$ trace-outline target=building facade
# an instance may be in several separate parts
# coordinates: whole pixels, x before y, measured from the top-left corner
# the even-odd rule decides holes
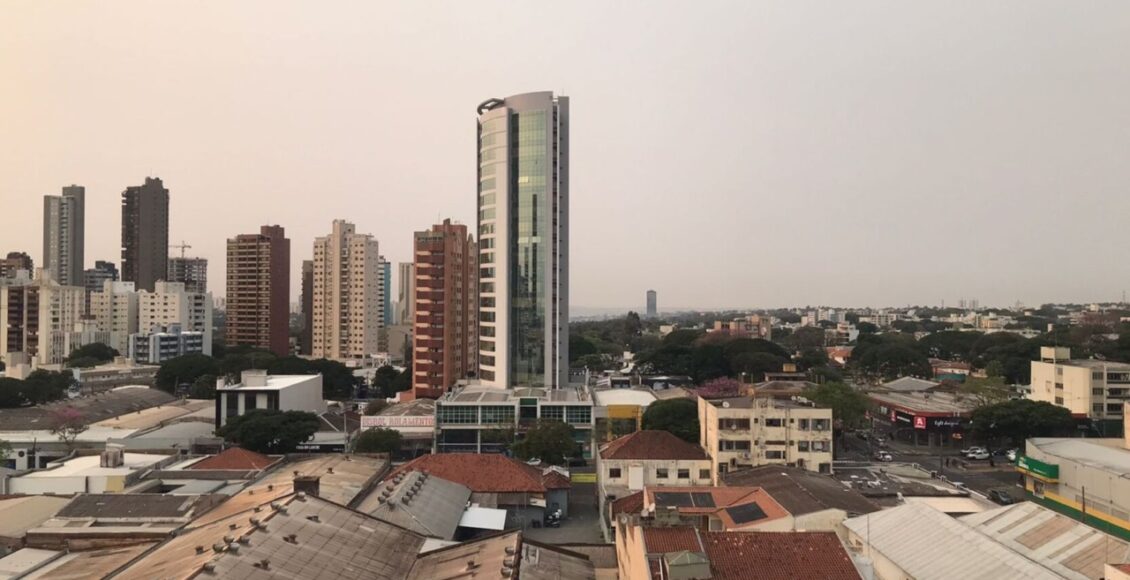
[[[480,287],[479,376],[483,383],[494,387],[539,386],[554,388],[568,384],[569,224],[569,99],[546,92],[537,92],[484,101],[478,108],[478,208]]]
[[[382,256],[380,258],[380,282],[382,313],[382,326],[387,327],[393,325],[392,290],[392,274],[391,263]]]
[[[1031,399],[1050,403],[1067,408],[1075,417],[1090,419],[1102,436],[1118,435],[1124,419],[1123,403],[1130,399],[1130,364],[1092,359],[1072,359],[1070,349],[1065,347],[1041,347],[1041,360],[1031,362]]]
[[[26,272],[29,278],[34,272],[34,263],[30,256],[25,252],[8,252],[5,259],[0,259],[0,279],[15,278],[17,272],[22,270]]]
[[[83,278],[83,284],[87,293],[85,303],[87,315],[92,316],[91,303],[92,295],[103,290],[105,281],[117,281],[119,278],[119,271],[113,262],[99,260],[95,262],[95,267],[84,271]]]
[[[45,270],[40,270],[36,280],[26,284],[0,286],[0,341],[5,353],[23,352],[38,365],[60,364],[67,357],[70,335],[80,321],[83,313],[85,289],[80,286],[63,286],[54,281]]]
[[[700,443],[712,460],[712,475],[716,483],[722,475],[739,467],[778,464],[793,466],[823,473],[832,473],[832,410],[793,402],[761,397],[740,397],[711,400],[699,398]]]
[[[208,262],[206,258],[192,257],[169,257],[168,262],[168,271],[164,281],[184,283],[186,291],[197,293],[207,293],[207,272]]]
[[[314,245],[313,274],[313,312],[312,357],[339,359],[362,358],[379,352],[379,336],[382,325],[382,303],[380,299],[380,262],[378,241],[370,235],[356,233],[354,224],[343,220],[334,220],[332,233],[328,236],[316,238]]]
[[[436,401],[436,453],[503,453],[509,448],[509,442],[495,438],[496,434],[512,428],[519,435],[540,420],[562,421],[574,427],[574,438],[582,455],[587,458],[592,457],[593,401],[590,392],[585,387],[556,389],[526,388],[503,390],[492,387],[476,385],[456,388]]]
[[[225,337],[227,345],[246,345],[271,351],[281,357],[289,355],[290,244],[283,227],[275,225],[262,226],[258,234],[242,234],[227,240],[227,280]]]
[[[131,360],[138,363],[160,364],[170,359],[191,354],[204,354],[204,334],[200,332],[184,332],[180,324],[176,323],[166,327],[156,326],[143,333],[137,333],[130,335],[128,353]]]
[[[184,331],[202,333],[204,342],[204,354],[211,355],[213,335],[213,303],[210,293],[192,293],[185,291],[183,284],[170,282],[156,282],[154,291],[138,291],[138,328],[135,332],[150,333],[156,328],[163,328],[178,323]]]
[[[93,317],[100,331],[108,332],[110,337],[109,345],[120,353],[128,352],[129,337],[138,331],[138,296],[133,282],[107,281],[103,282],[103,290],[89,294],[90,306],[89,315]]]
[[[326,406],[322,396],[322,375],[268,375],[265,370],[245,370],[241,376],[241,382],[234,384],[226,384],[224,377],[218,378],[217,387],[215,424],[217,428],[221,427],[234,417],[241,416],[252,410],[261,409],[288,411],[303,411],[319,414],[325,413]]]
[[[84,202],[85,190],[83,186],[73,185],[62,188],[62,195],[48,195],[44,197],[43,248],[43,266],[50,274],[53,280],[64,286],[83,286],[84,252]]]
[[[478,345],[476,244],[464,225],[446,220],[428,230],[414,233],[415,306],[416,318],[413,329],[413,354],[412,393],[414,397],[438,398],[458,381],[473,376],[477,370]]]
[[[400,262],[398,266],[398,285],[395,320],[397,325],[413,325],[415,318],[415,262]]]
[[[147,177],[144,185],[128,187],[122,194],[122,258],[121,262],[122,280],[135,283],[137,290],[153,291],[156,282],[165,278],[168,272],[169,226],[169,192],[160,179]]]
[[[654,290],[648,290],[646,294],[646,316],[649,318],[654,318],[658,316],[657,305],[657,292]]]
[[[301,308],[303,320],[303,326],[299,342],[300,353],[304,355],[310,355],[312,351],[313,321],[313,260],[303,260],[301,268]]]

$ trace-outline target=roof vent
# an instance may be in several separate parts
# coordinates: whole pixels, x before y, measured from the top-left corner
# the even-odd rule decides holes
[[[228,546],[228,551],[233,554],[238,554],[240,547],[239,543],[231,542]]]
[[[501,575],[506,578],[508,578],[512,577],[513,573],[513,568],[505,566],[501,569]]]
[[[281,508],[282,504],[280,502],[276,501],[270,503],[270,507],[273,509],[277,510]]]
[[[516,549],[512,546],[506,546],[505,549],[505,553],[508,555],[515,555],[516,553]]]
[[[215,564],[212,562],[206,562],[203,566],[203,571],[210,573],[214,573],[215,569]]]
[[[215,543],[212,547],[213,551],[217,553],[221,553],[224,549],[224,545],[221,543]]]
[[[250,543],[250,539],[249,535],[245,535],[238,538],[238,543],[245,545],[249,545]]]
[[[272,484],[268,484],[267,488],[269,491],[273,491],[274,489],[274,485]]]
[[[235,541],[235,537],[230,535],[225,535],[223,538],[224,543],[229,544],[233,543]]]
[[[238,525],[239,524],[233,523],[229,524],[229,530],[233,530],[237,529]]]
[[[284,541],[285,541],[292,544],[297,544],[297,535],[293,533],[284,537]]]
[[[195,550],[197,555],[203,554],[205,552],[205,548],[201,545],[196,545]]]
[[[301,501],[305,501],[306,497],[306,493],[302,491],[298,491],[297,493],[296,491],[296,498]]]
[[[320,518],[319,515],[315,514],[307,516],[307,519],[312,522],[316,522],[314,523],[320,522]]]
[[[411,499],[409,495],[405,495],[401,497],[401,499],[402,503],[407,504],[409,503]]]
[[[473,560],[469,560],[468,562],[467,560],[467,566],[466,570],[470,571],[479,568],[479,564]]]
[[[269,559],[263,559],[254,563],[254,567],[265,570],[269,570]]]
[[[504,566],[507,567],[513,567],[515,564],[515,558],[513,557],[507,557],[504,561]]]

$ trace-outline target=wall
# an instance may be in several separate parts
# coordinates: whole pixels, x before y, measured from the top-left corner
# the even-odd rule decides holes
[[[65,477],[21,477],[13,478],[8,481],[8,494],[22,494],[37,495],[50,493],[63,494],[83,493],[87,491],[87,478],[83,476],[69,476]]]
[[[616,525],[616,550],[619,576],[620,580],[651,580],[650,573],[644,549],[642,528],[637,525],[625,524],[619,521]]]
[[[638,491],[644,487],[712,485],[711,466],[711,460],[670,460],[662,461],[640,460],[615,460],[605,459],[600,462],[600,475],[606,486],[625,486],[634,491]],[[633,486],[629,484],[629,474],[632,466],[643,466],[643,485]],[[690,478],[681,480],[677,477],[679,469],[687,469],[690,473]],[[668,478],[662,480],[656,476],[657,469],[668,469]],[[621,477],[615,478],[609,476],[610,470],[618,467],[621,471]],[[700,470],[707,470],[707,477],[700,477]]]
[[[848,549],[871,559],[875,580],[904,580],[914,578],[881,553],[873,550],[865,541],[863,537],[849,530],[848,535]]]
[[[794,517],[794,530],[799,531],[830,531],[835,532],[842,541],[847,537],[847,531],[842,522],[848,517],[845,511],[837,509],[828,509]]]
[[[280,390],[280,410],[300,410],[321,413],[325,412],[326,406],[322,397],[323,389],[323,377],[319,374],[301,382]]]

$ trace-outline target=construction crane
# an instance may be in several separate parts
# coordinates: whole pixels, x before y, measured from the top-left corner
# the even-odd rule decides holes
[[[173,248],[180,248],[181,258],[185,258],[185,250],[193,247],[182,240],[181,244],[172,244],[168,247]]]

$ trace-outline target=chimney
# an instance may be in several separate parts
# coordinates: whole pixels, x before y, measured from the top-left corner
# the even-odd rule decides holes
[[[308,495],[315,496],[320,496],[320,476],[316,475],[299,475],[294,478],[293,484],[295,492],[303,492]]]
[[[124,450],[122,445],[116,444],[107,444],[106,449],[101,453],[100,460],[100,467],[109,468],[120,467],[124,465]]]

